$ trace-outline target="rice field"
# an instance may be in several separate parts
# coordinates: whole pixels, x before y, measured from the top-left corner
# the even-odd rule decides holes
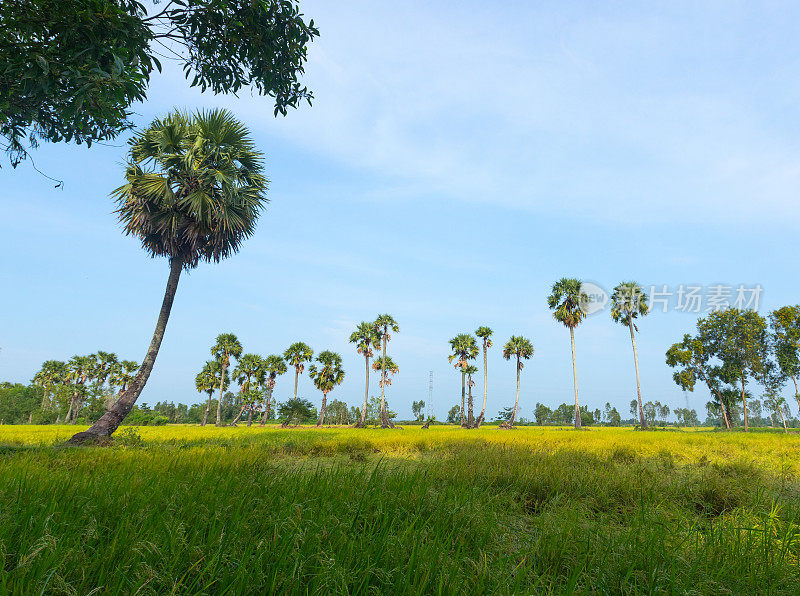
[[[486,426],[477,432],[449,426],[395,430],[335,428],[225,428],[182,426],[122,428],[114,447],[64,448],[59,445],[75,431],[75,426],[0,426],[0,594],[50,594],[393,593],[404,594],[657,593],[716,594],[749,593],[800,593],[800,436],[775,432],[725,433],[703,430],[637,432],[629,428],[573,429],[524,427],[509,432]]]

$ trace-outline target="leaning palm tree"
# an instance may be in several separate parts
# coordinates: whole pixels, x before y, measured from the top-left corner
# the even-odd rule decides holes
[[[462,388],[461,393],[461,418],[460,422],[461,426],[471,427],[473,422],[471,410],[469,418],[465,418],[466,371],[469,361],[477,357],[479,350],[475,338],[469,334],[462,333],[457,335],[449,341],[452,352],[448,357],[449,362],[456,361],[455,368],[461,371]]]
[[[493,333],[492,329],[487,326],[481,326],[476,330],[475,335],[482,339],[484,373],[484,383],[483,402],[481,412],[475,424],[475,428],[480,428],[484,420],[487,398],[488,376],[488,361],[487,354],[488,348],[492,346],[491,337]]]
[[[385,403],[385,385],[390,384],[386,382],[386,375],[389,369],[387,362],[388,357],[387,352],[387,343],[391,339],[389,331],[396,333],[399,332],[399,326],[392,316],[387,314],[377,316],[374,325],[376,326],[382,345],[382,363],[379,369],[381,372],[381,409],[380,416],[382,428],[394,428],[394,424],[389,419]]]
[[[208,393],[207,405],[201,422],[201,426],[206,426],[210,411],[211,403],[214,391],[220,384],[216,379],[223,378],[222,385],[225,390],[229,382],[229,376],[227,371],[223,372],[222,367],[218,360],[208,360],[205,364],[202,370],[196,377],[196,388],[198,392],[203,392]]]
[[[649,313],[648,298],[642,287],[635,282],[623,282],[616,286],[611,297],[611,317],[614,322],[622,324],[629,328],[633,351],[636,377],[638,406],[641,430],[647,429],[647,423],[644,414],[641,392],[637,350],[634,332],[639,330],[633,320],[641,316],[645,316]]]
[[[303,342],[297,342],[293,344],[284,352],[283,357],[286,363],[295,367],[294,400],[297,399],[298,384],[299,376],[304,371],[304,363],[312,360],[313,356],[313,351],[308,345]]]
[[[374,354],[375,349],[380,349],[380,337],[375,323],[361,322],[353,333],[350,335],[349,342],[356,344],[357,352],[365,357],[366,370],[365,379],[365,390],[364,403],[361,413],[360,419],[355,423],[355,427],[362,428],[365,426],[365,421],[369,395],[370,359]]]
[[[231,357],[238,359],[242,354],[243,348],[236,335],[229,333],[224,333],[217,336],[215,343],[211,349],[211,353],[214,358],[220,365],[221,371],[219,386],[219,396],[218,400],[215,426],[222,426],[222,399],[224,390],[223,385],[229,382],[228,368],[231,362]]]
[[[263,173],[263,155],[256,150],[245,126],[224,109],[190,114],[176,112],[156,121],[131,139],[125,184],[114,192],[118,207],[117,212],[127,234],[136,236],[150,255],[168,257],[170,268],[164,299],[149,348],[134,380],[109,410],[85,432],[76,434],[70,441],[74,443],[97,440],[111,435],[128,414],[142,391],[152,371],[164,334],[182,270],[196,267],[200,261],[218,262],[236,253],[244,240],[254,233],[258,216],[264,206],[268,182]]]
[[[532,342],[528,339],[521,336],[512,336],[506,343],[503,349],[502,355],[507,360],[515,359],[516,363],[516,397],[515,404],[510,419],[500,427],[505,428],[513,428],[514,423],[517,415],[520,390],[520,373],[524,365],[522,361],[531,358],[534,352]]]
[[[263,368],[266,374],[265,386],[266,390],[266,403],[260,426],[265,426],[266,422],[270,415],[272,406],[272,398],[277,376],[285,374],[287,370],[286,364],[282,356],[276,355],[270,355],[263,360]]]
[[[578,395],[577,374],[575,352],[574,329],[582,322],[586,315],[586,308],[590,299],[582,289],[582,284],[580,280],[572,278],[563,278],[553,285],[551,294],[548,298],[548,306],[553,312],[554,318],[566,326],[570,330],[575,402],[575,429],[581,429],[581,419]]]
[[[317,360],[319,367],[315,364],[310,367],[309,374],[316,388],[321,391],[323,395],[317,427],[322,425],[326,414],[327,398],[327,394],[343,382],[345,374],[342,364],[342,359],[340,355],[331,351],[323,351],[318,355]]]

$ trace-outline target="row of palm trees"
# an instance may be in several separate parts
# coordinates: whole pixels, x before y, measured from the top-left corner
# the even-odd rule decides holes
[[[78,418],[84,407],[87,395],[87,387],[91,385],[97,393],[106,392],[110,406],[114,395],[125,390],[132,380],[135,372],[140,367],[135,361],[121,360],[112,352],[99,351],[88,355],[75,355],[67,361],[49,360],[44,362],[32,379],[32,383],[42,388],[42,396],[41,411],[59,411],[57,420],[60,420],[62,404],[58,394],[67,393],[68,409],[64,418],[65,423],[77,423]]]
[[[295,367],[295,377],[293,401],[297,401],[297,396],[299,376],[304,372],[306,363],[313,361],[314,355],[312,348],[303,342],[295,342],[280,355],[261,356],[253,353],[243,353],[243,346],[233,333],[224,333],[219,335],[211,349],[212,359],[207,361],[194,380],[197,391],[209,393],[207,403],[201,426],[205,426],[209,417],[213,393],[218,387],[219,397],[217,404],[216,425],[221,426],[221,408],[223,392],[229,387],[231,376],[228,371],[232,358],[237,360],[232,377],[240,386],[241,410],[232,423],[234,427],[247,411],[247,426],[251,426],[254,412],[263,411],[260,425],[264,426],[273,408],[273,394],[277,377],[287,372],[287,365]],[[309,374],[314,384],[323,394],[318,426],[325,420],[328,393],[343,382],[345,374],[340,354],[330,351],[324,351],[317,355],[316,362],[309,367]]]
[[[461,404],[461,425],[466,428],[479,428],[483,422],[486,405],[488,378],[487,351],[491,344],[492,329],[481,325],[474,334],[460,333],[450,340],[451,353],[448,358],[461,373],[462,379]],[[581,429],[581,416],[578,392],[578,383],[575,350],[575,329],[583,322],[589,311],[590,297],[583,289],[583,283],[577,278],[562,278],[553,285],[547,303],[555,319],[569,329],[573,370],[575,409],[574,424],[576,429]],[[639,331],[634,320],[649,313],[648,299],[642,287],[637,282],[623,282],[616,286],[611,297],[611,317],[613,321],[627,326],[630,331],[636,375],[638,404],[641,427],[647,429],[647,423],[643,412],[637,353],[634,331]],[[515,362],[516,380],[516,399],[509,420],[501,424],[501,428],[513,428],[517,416],[520,390],[520,374],[524,366],[524,360],[530,359],[534,353],[533,343],[527,338],[514,335],[505,343],[502,354],[504,358]],[[482,340],[484,368],[484,392],[482,409],[477,419],[473,417],[472,376],[479,371],[470,361],[476,359],[480,351],[476,337]]]
[[[221,407],[223,394],[227,389],[231,380],[229,369],[233,358],[237,361],[231,377],[240,385],[241,411],[231,424],[236,425],[243,414],[247,411],[247,426],[251,426],[253,413],[262,410],[261,426],[265,425],[273,406],[273,393],[277,377],[285,373],[290,365],[295,372],[293,400],[297,402],[299,377],[304,372],[306,364],[314,360],[314,350],[304,342],[295,342],[280,355],[261,356],[253,353],[243,353],[242,344],[233,333],[224,333],[219,335],[211,349],[212,359],[206,362],[195,378],[195,386],[198,392],[208,393],[207,403],[201,426],[207,424],[214,392],[218,390],[216,425],[222,425]],[[380,314],[373,322],[361,322],[348,340],[355,345],[358,353],[364,356],[366,365],[365,398],[356,427],[365,427],[369,392],[370,360],[378,350],[382,355],[372,363],[372,369],[380,374],[381,399],[380,420],[382,428],[394,428],[386,404],[385,387],[391,384],[391,377],[400,369],[387,353],[391,333],[399,333],[399,327],[392,315]],[[309,375],[316,388],[323,394],[317,427],[321,426],[325,418],[328,394],[344,380],[345,372],[342,366],[342,358],[337,352],[325,351],[320,353],[309,369]]]

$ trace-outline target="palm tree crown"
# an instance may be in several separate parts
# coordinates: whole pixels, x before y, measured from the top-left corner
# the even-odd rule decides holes
[[[304,362],[312,361],[313,355],[313,349],[303,342],[297,342],[293,344],[284,352],[283,357],[286,363],[295,367],[298,373],[302,373],[304,369]]]
[[[581,323],[586,315],[586,310],[589,300],[588,296],[581,288],[582,284],[580,280],[572,278],[563,278],[553,285],[551,294],[548,298],[548,306],[553,312],[554,318],[572,330]]]
[[[316,388],[324,393],[328,393],[343,382],[345,374],[342,364],[342,359],[340,355],[331,351],[323,351],[318,355],[317,360],[319,367],[315,364],[309,367],[309,374],[313,381]]]
[[[383,379],[385,379],[385,385],[391,385],[391,375],[396,374],[399,370],[398,366],[389,355],[384,358],[375,360],[372,365],[373,369],[377,372],[383,372],[385,367],[385,375],[382,375],[382,380],[378,381],[383,387]]]
[[[187,268],[195,267],[200,260],[217,262],[237,252],[242,241],[254,233],[257,218],[266,203],[267,180],[263,174],[263,155],[256,150],[245,126],[225,110],[212,110],[190,114],[176,111],[165,117],[154,121],[149,127],[131,138],[126,183],[113,193],[118,205],[117,213],[126,233],[139,237],[145,250],[153,256],[165,256],[179,260]]]
[[[648,296],[640,285],[635,282],[623,282],[615,287],[611,299],[611,316],[613,321],[628,326],[632,324],[633,320],[641,316],[645,316],[649,313]],[[632,325],[636,328],[635,324]]]
[[[231,356],[238,359],[241,356],[243,349],[242,345],[236,336],[231,333],[224,333],[218,335],[214,344],[211,349],[211,353],[213,357],[225,366],[229,365]]]
[[[481,326],[476,330],[475,335],[482,339],[484,347],[487,348],[492,346],[491,336],[493,335],[493,330],[486,326]]]
[[[372,357],[374,354],[373,349],[380,349],[380,335],[378,331],[376,323],[361,322],[353,333],[349,336],[349,342],[355,344],[358,353],[367,357]]]
[[[464,369],[467,365],[469,360],[475,359],[479,353],[479,349],[475,337],[469,334],[462,333],[452,338],[449,342],[453,353],[447,358],[451,362],[456,359],[456,368],[460,368]]]
[[[505,359],[518,358],[519,362],[518,366],[520,370],[523,368],[522,360],[531,358],[533,356],[534,350],[532,342],[526,338],[519,336],[513,336],[505,343],[502,354]]]
[[[268,376],[270,386],[274,384],[275,377],[285,374],[287,370],[286,362],[284,360],[282,356],[276,355],[271,355],[263,359],[263,367]]]

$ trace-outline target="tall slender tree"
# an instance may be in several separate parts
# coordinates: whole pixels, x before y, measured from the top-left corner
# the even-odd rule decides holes
[[[484,380],[483,401],[480,415],[476,421],[475,427],[479,429],[484,420],[487,399],[488,383],[488,359],[487,355],[488,349],[492,346],[492,342],[491,338],[493,334],[492,329],[487,326],[481,326],[476,330],[475,335],[482,340],[483,358]]]
[[[465,367],[465,371],[467,379],[467,410],[468,414],[467,419],[467,428],[477,428],[473,414],[473,401],[472,388],[475,384],[472,377],[480,370],[473,364],[469,364]]]
[[[217,336],[215,343],[211,349],[211,353],[215,360],[219,363],[221,370],[221,374],[219,378],[219,396],[217,406],[216,419],[215,426],[222,426],[222,411],[223,393],[227,387],[223,388],[229,381],[229,375],[228,371],[231,361],[231,357],[238,359],[242,354],[243,348],[237,337],[231,333],[224,333]]]
[[[576,429],[581,429],[581,418],[578,394],[577,373],[575,352],[574,329],[585,319],[589,299],[588,295],[582,290],[582,284],[580,280],[573,278],[563,278],[553,285],[551,294],[548,298],[548,306],[553,312],[554,318],[568,328],[570,332],[575,402],[575,413],[574,424]]]
[[[474,336],[463,333],[456,336],[450,340],[451,353],[448,357],[449,363],[455,361],[455,368],[460,370],[462,383],[461,392],[461,409],[460,420],[461,426],[471,428],[474,422],[470,411],[470,417],[466,417],[465,412],[466,376],[466,370],[469,362],[477,357],[479,350]]]
[[[637,389],[638,409],[641,429],[646,429],[647,425],[643,409],[638,361],[638,355],[634,331],[639,332],[634,320],[641,316],[645,316],[649,313],[648,296],[637,282],[622,282],[615,287],[611,299],[611,317],[614,322],[624,325],[629,329],[630,333],[634,359]]]
[[[77,424],[77,420],[86,391],[86,384],[89,379],[92,372],[95,360],[95,355],[87,356],[75,356],[67,362],[67,380],[73,386],[72,399],[65,422],[69,422],[71,417],[72,424]]]
[[[364,428],[365,424],[369,395],[370,359],[374,354],[374,350],[380,350],[380,335],[375,323],[365,322],[361,322],[350,336],[349,342],[355,344],[358,353],[364,356],[366,369],[365,378],[365,391],[364,402],[361,412],[360,419],[356,421],[355,426],[358,428]]]
[[[41,408],[44,412],[48,405],[47,401],[48,395],[53,406],[55,401],[53,393],[53,388],[67,382],[68,372],[67,364],[62,361],[48,360],[43,363],[41,369],[33,376],[33,383],[41,387],[43,394]]]
[[[238,360],[235,368],[233,372],[233,377],[240,386],[240,394],[241,410],[232,423],[234,427],[245,411],[248,411],[248,427],[252,422],[252,414],[257,393],[253,391],[253,381],[258,382],[263,373],[263,364],[261,356],[250,353],[242,355]]]
[[[199,392],[204,392],[208,394],[207,405],[201,422],[201,426],[206,426],[210,411],[211,403],[214,391],[220,384],[218,381],[222,374],[222,368],[218,360],[210,360],[205,363],[203,368],[197,375],[195,381],[196,390]],[[227,371],[225,371],[225,376],[222,384],[226,390],[229,381]]]
[[[399,371],[399,367],[390,356],[386,356],[379,359],[375,359],[372,366],[373,370],[379,373],[379,386],[383,389],[385,385],[391,385],[391,377]],[[383,402],[383,413],[382,418],[387,419],[387,426],[382,425],[383,428],[395,428],[390,418],[385,399]]]
[[[504,346],[502,354],[506,360],[515,359],[516,381],[516,395],[515,404],[510,418],[505,425],[500,425],[506,428],[513,428],[515,422],[518,409],[520,390],[520,373],[524,366],[523,360],[530,359],[534,353],[533,343],[528,339],[521,336],[511,336]]]
[[[305,362],[310,362],[313,357],[313,351],[308,345],[303,342],[295,342],[284,352],[283,357],[285,361],[288,365],[294,366],[295,370],[294,395],[293,399],[297,400],[298,384],[299,376],[303,373]]]
[[[270,355],[264,359],[263,365],[266,376],[265,384],[266,394],[266,403],[260,426],[265,426],[266,422],[269,418],[273,404],[272,398],[277,377],[286,373],[287,367],[283,357],[278,355]]]
[[[399,326],[390,314],[381,314],[376,319],[375,324],[382,342],[382,363],[379,370],[381,371],[381,380],[380,384],[381,390],[381,407],[380,416],[382,428],[394,428],[394,425],[389,418],[386,407],[385,398],[386,375],[389,369],[386,361],[388,358],[387,349],[387,345],[391,338],[389,331],[399,333]]]
[[[118,206],[117,212],[127,234],[137,237],[151,257],[163,256],[169,258],[170,268],[164,299],[150,346],[135,378],[110,409],[87,430],[72,437],[72,443],[92,441],[111,435],[131,410],[150,376],[162,341],[182,270],[196,267],[201,260],[217,262],[237,252],[242,242],[255,231],[256,221],[264,205],[268,183],[263,173],[263,156],[257,151],[245,127],[226,110],[212,110],[191,115],[177,111],[156,121],[131,139],[125,185],[114,191]]]
[[[340,355],[331,351],[322,351],[316,359],[318,364],[312,364],[309,369],[309,374],[316,388],[321,391],[323,395],[317,427],[321,426],[325,419],[328,393],[343,382],[345,374],[342,364],[342,359]]]

